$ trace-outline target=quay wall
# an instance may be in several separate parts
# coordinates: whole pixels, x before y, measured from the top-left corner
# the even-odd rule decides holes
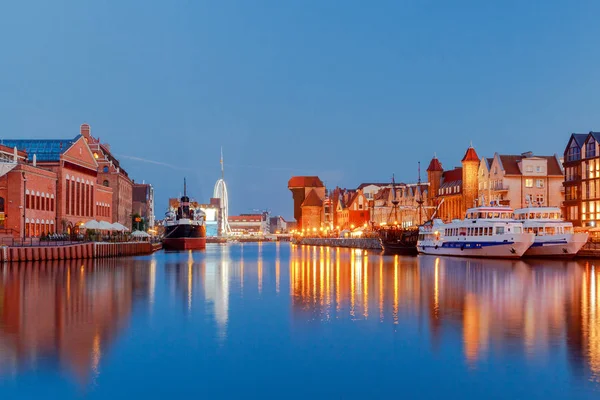
[[[61,245],[27,246],[15,246],[11,247],[5,246],[0,247],[0,262],[42,261],[55,260],[68,260],[119,257],[150,254],[162,248],[161,243],[137,242],[109,243],[93,242],[88,243]]]
[[[291,242],[299,245],[320,246],[337,247],[352,248],[372,250],[382,250],[381,244],[378,238],[294,238]]]

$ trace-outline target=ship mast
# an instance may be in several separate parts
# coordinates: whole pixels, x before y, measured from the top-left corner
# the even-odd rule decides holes
[[[394,218],[394,224],[396,224],[398,220],[398,207],[399,201],[396,197],[395,175],[393,173],[392,180],[392,199]],[[388,220],[389,222],[389,218],[388,216]],[[392,214],[391,212],[390,215]]]
[[[422,223],[422,206],[424,202],[422,195],[421,187],[420,166],[420,160],[418,163],[418,181],[417,186],[418,200],[416,200],[418,205],[418,217],[419,221],[418,225],[420,226]]]

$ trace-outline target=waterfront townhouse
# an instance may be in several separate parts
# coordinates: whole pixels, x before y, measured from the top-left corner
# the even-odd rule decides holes
[[[564,210],[565,218],[576,226],[597,227],[600,220],[600,151],[598,143],[600,139],[600,132],[590,132],[586,134],[573,133],[570,137],[564,152],[564,166],[565,174],[564,183],[565,193]]]
[[[539,206],[562,207],[564,192],[563,186],[564,170],[558,155],[548,156],[536,156],[531,151],[517,155],[502,155],[495,153],[493,158],[481,158],[478,176],[478,204],[488,204],[492,203],[506,205],[516,209],[531,206]]]

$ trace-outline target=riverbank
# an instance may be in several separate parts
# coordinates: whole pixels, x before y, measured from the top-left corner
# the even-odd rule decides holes
[[[382,251],[381,243],[378,238],[307,238],[303,237],[301,238],[293,238],[292,243],[300,245],[319,246],[351,248]]]
[[[4,246],[0,248],[0,262],[42,261],[53,260],[67,260],[82,259],[105,258],[130,256],[151,254],[163,248],[161,243],[139,242],[126,242],[114,243],[92,242],[74,244],[60,245],[26,246],[19,246],[12,247]]]

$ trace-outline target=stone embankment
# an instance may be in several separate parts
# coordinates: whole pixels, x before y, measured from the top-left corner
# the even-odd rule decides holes
[[[319,246],[337,247],[352,248],[374,250],[382,250],[381,244],[378,238],[293,238],[292,243],[300,245]]]
[[[93,242],[89,243],[81,243],[62,245],[57,245],[0,247],[0,262],[40,261],[53,260],[68,260],[119,257],[150,254],[162,248],[161,243],[137,242],[107,243],[98,242]]]

